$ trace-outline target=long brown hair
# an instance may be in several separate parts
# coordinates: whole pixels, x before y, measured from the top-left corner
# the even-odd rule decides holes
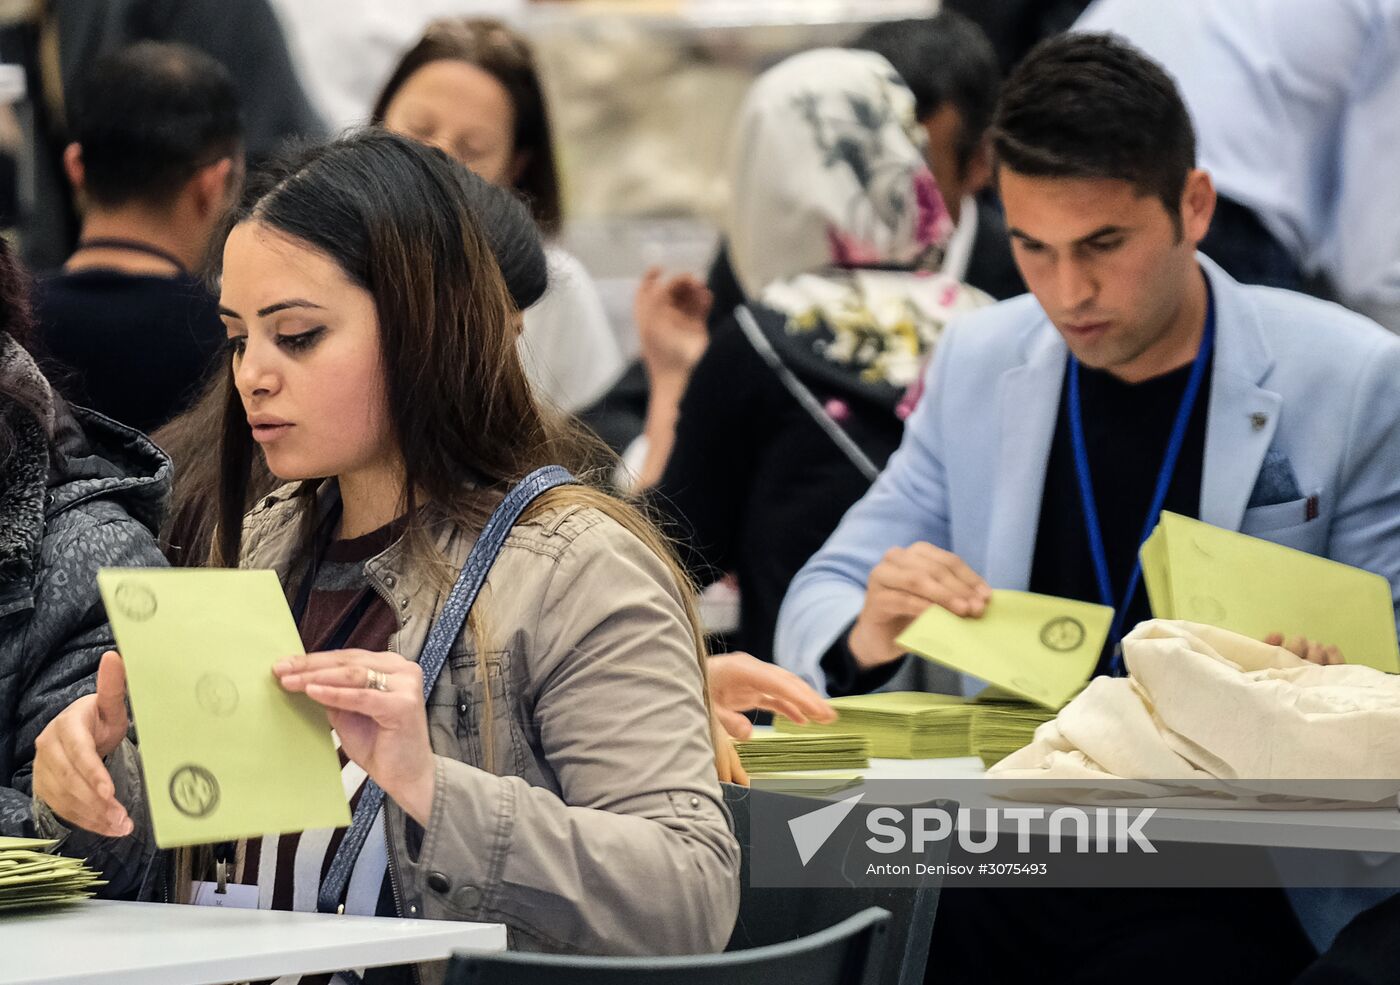
[[[475,210],[473,183],[486,183],[436,149],[381,131],[369,130],[296,155],[252,184],[232,222],[257,222],[297,239],[327,256],[376,300],[391,426],[406,471],[401,503],[408,521],[404,536],[410,558],[447,580],[453,577],[430,532],[441,519],[478,532],[508,487],[542,465],[560,463],[580,474],[584,463],[597,460],[601,443],[565,416],[552,414],[536,401],[515,347],[518,313]],[[596,474],[584,472],[582,483],[558,488],[536,499],[524,519],[566,506],[583,505],[598,509],[634,535],[662,560],[674,578],[694,644],[713,741],[726,743],[711,711],[705,675],[706,650],[693,588],[667,540],[638,509],[599,488]],[[249,496],[253,441],[235,388],[224,385],[217,556],[235,562],[241,552],[241,521]],[[481,728],[485,769],[494,770],[487,637],[484,594],[470,612],[468,626],[478,654],[476,673],[486,700]],[[182,850],[176,853],[177,899],[186,896],[189,880],[207,867],[208,851]],[[510,206],[490,220],[538,233],[524,206],[504,195]],[[302,484],[305,529],[312,529],[316,481]]]
[[[227,372],[219,372],[210,379],[198,399],[190,408],[155,432],[150,438],[171,458],[174,468],[172,506],[160,534],[161,549],[172,566],[180,567],[202,567],[212,562],[219,505],[221,465],[219,445],[210,438],[220,433],[228,405],[231,382]],[[261,497],[273,491],[281,483],[267,468],[261,455],[251,455],[247,463],[247,476],[243,507],[246,511]]]
[[[371,129],[298,154],[251,186],[232,222],[256,222],[310,246],[336,263],[348,278],[375,298],[390,424],[404,470],[401,498],[407,553],[431,575],[449,581],[456,576],[435,546],[434,528],[444,520],[466,531],[479,532],[507,489],[544,464],[563,464],[584,480],[541,497],[526,517],[566,504],[584,504],[601,510],[645,543],[670,568],[684,602],[703,672],[705,652],[691,586],[665,537],[633,506],[603,491],[601,477],[586,466],[599,460],[599,441],[564,415],[549,411],[536,400],[516,347],[518,313],[473,203],[487,183],[439,151],[385,131]],[[218,555],[231,564],[241,555],[241,521],[247,501],[252,439],[237,393],[229,386],[222,430]],[[504,194],[489,221],[539,235],[524,206]],[[310,518],[315,498],[307,495],[305,516]],[[309,494],[317,483],[306,482],[301,490]]]
[[[231,223],[253,221],[298,240],[335,261],[350,280],[373,295],[379,323],[391,428],[405,467],[404,511],[411,517],[422,517],[420,499],[462,527],[479,530],[494,507],[493,495],[559,455],[568,438],[537,402],[517,353],[517,313],[479,218],[471,206],[487,183],[439,151],[385,131],[367,130],[330,144],[301,151],[254,180]],[[237,391],[227,386],[222,440],[218,554],[228,564],[240,557],[240,523],[247,501],[246,479],[254,447]],[[526,208],[506,196],[492,222],[509,223],[538,237]],[[408,524],[409,544],[421,547],[430,542],[425,519]]]
[[[239,410],[228,372],[215,373],[193,405],[154,434],[151,439],[173,459],[175,475],[172,506],[160,535],[162,549],[172,565],[192,567],[208,565],[215,556],[214,543],[220,503],[221,477],[224,467],[219,442],[210,439],[220,433],[226,414]],[[537,230],[520,221],[521,209],[512,192],[482,181],[465,183],[469,209],[477,216],[515,307],[522,311],[540,300],[548,287],[547,264]],[[249,475],[241,507],[245,510],[281,484],[258,453],[245,456],[240,451],[234,455],[231,467]]]
[[[458,17],[432,21],[419,41],[405,53],[384,86],[372,110],[370,123],[382,125],[390,104],[408,79],[422,67],[437,61],[461,61],[489,73],[507,90],[514,110],[514,151],[524,155],[524,164],[513,186],[524,195],[539,226],[548,236],[558,235],[562,222],[561,193],[547,107],[532,51],[527,41],[500,21],[482,18]]]

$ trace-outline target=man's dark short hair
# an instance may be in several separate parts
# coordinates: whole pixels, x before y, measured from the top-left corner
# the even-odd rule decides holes
[[[1098,178],[1127,181],[1141,194],[1154,196],[1164,204],[1180,234],[1180,204],[1186,180],[1196,161],[1195,138],[1190,116],[1172,79],[1161,66],[1121,39],[1107,34],[1069,33],[1039,43],[1008,78],[1001,95],[991,133],[997,165],[1031,177]]]
[[[872,51],[885,57],[915,95],[917,117],[923,122],[950,103],[961,117],[961,132],[955,152],[960,168],[966,169],[992,120],[1001,76],[996,55],[985,33],[971,19],[952,11],[943,11],[932,17],[880,22],[868,28],[852,43],[853,48]]]
[[[221,159],[240,154],[244,131],[235,87],[226,69],[214,58],[181,44],[144,41],[100,57],[80,79],[70,101],[70,137],[81,145],[87,195],[99,206],[114,207],[134,202],[157,206],[168,204],[195,172]]]

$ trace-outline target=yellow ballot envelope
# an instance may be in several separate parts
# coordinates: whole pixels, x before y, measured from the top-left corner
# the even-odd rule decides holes
[[[1400,672],[1400,655],[1391,590],[1387,579],[1377,574],[1166,511],[1140,552],[1143,574],[1153,616],[1214,625],[1258,640],[1274,632],[1338,646],[1347,661],[1392,673]]]
[[[1025,592],[995,590],[982,618],[962,618],[939,606],[931,606],[898,637],[897,643],[907,651],[981,679],[997,687],[1052,709],[1060,708],[1083,687],[1095,669],[1111,626],[1114,611],[1110,607]]]
[[[281,659],[305,652],[275,572],[259,570],[102,569],[96,577],[126,670],[128,689],[157,844],[164,848],[347,825],[350,819],[337,755],[325,711],[304,695],[285,692],[270,668]]]

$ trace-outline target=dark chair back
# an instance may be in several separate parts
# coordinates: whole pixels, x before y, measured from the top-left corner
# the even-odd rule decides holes
[[[877,985],[889,913],[873,907],[828,928],[799,939],[745,951],[682,957],[593,957],[510,952],[495,954],[457,954],[449,965],[444,985]]]
[[[951,845],[948,839],[933,843],[921,861],[926,864],[925,875],[909,877],[918,883],[901,887],[873,887],[861,871],[846,872],[847,887],[753,887],[752,880],[751,812],[769,810],[782,817],[794,817],[821,805],[810,798],[724,784],[725,799],[733,817],[742,858],[740,911],[727,951],[737,951],[797,939],[873,906],[891,913],[886,945],[888,950],[878,985],[923,985],[937,903],[943,879],[933,867],[946,863]],[[940,807],[957,817],[957,805],[946,800],[915,806]],[[851,841],[863,837],[853,826],[847,833]]]

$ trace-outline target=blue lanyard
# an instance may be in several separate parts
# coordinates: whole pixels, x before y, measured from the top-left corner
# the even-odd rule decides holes
[[[569,472],[558,466],[548,466],[532,472],[510,490],[481,531],[419,654],[418,662],[422,670],[424,701],[429,699],[447,658],[492,567],[514,525],[534,500],[553,488],[578,482]],[[323,878],[318,894],[317,909],[323,913],[337,912],[343,901],[354,866],[382,806],[385,793],[373,779],[366,779],[351,822]],[[359,976],[342,971],[341,976],[358,983]]]
[[[1127,612],[1141,579],[1141,559],[1136,559],[1121,604],[1116,604],[1093,487],[1091,471],[1084,434],[1080,395],[1080,363],[1071,355],[1069,359],[1068,402],[1074,458],[1087,535],[1102,604],[1116,609],[1108,638],[1115,651],[1110,672],[1118,676],[1123,670],[1120,641]],[[1194,408],[1213,349],[1215,333],[1215,312],[1212,291],[1207,281],[1207,308],[1202,341],[1180,403],[1139,543],[1145,542],[1156,527],[1169,489]]]

